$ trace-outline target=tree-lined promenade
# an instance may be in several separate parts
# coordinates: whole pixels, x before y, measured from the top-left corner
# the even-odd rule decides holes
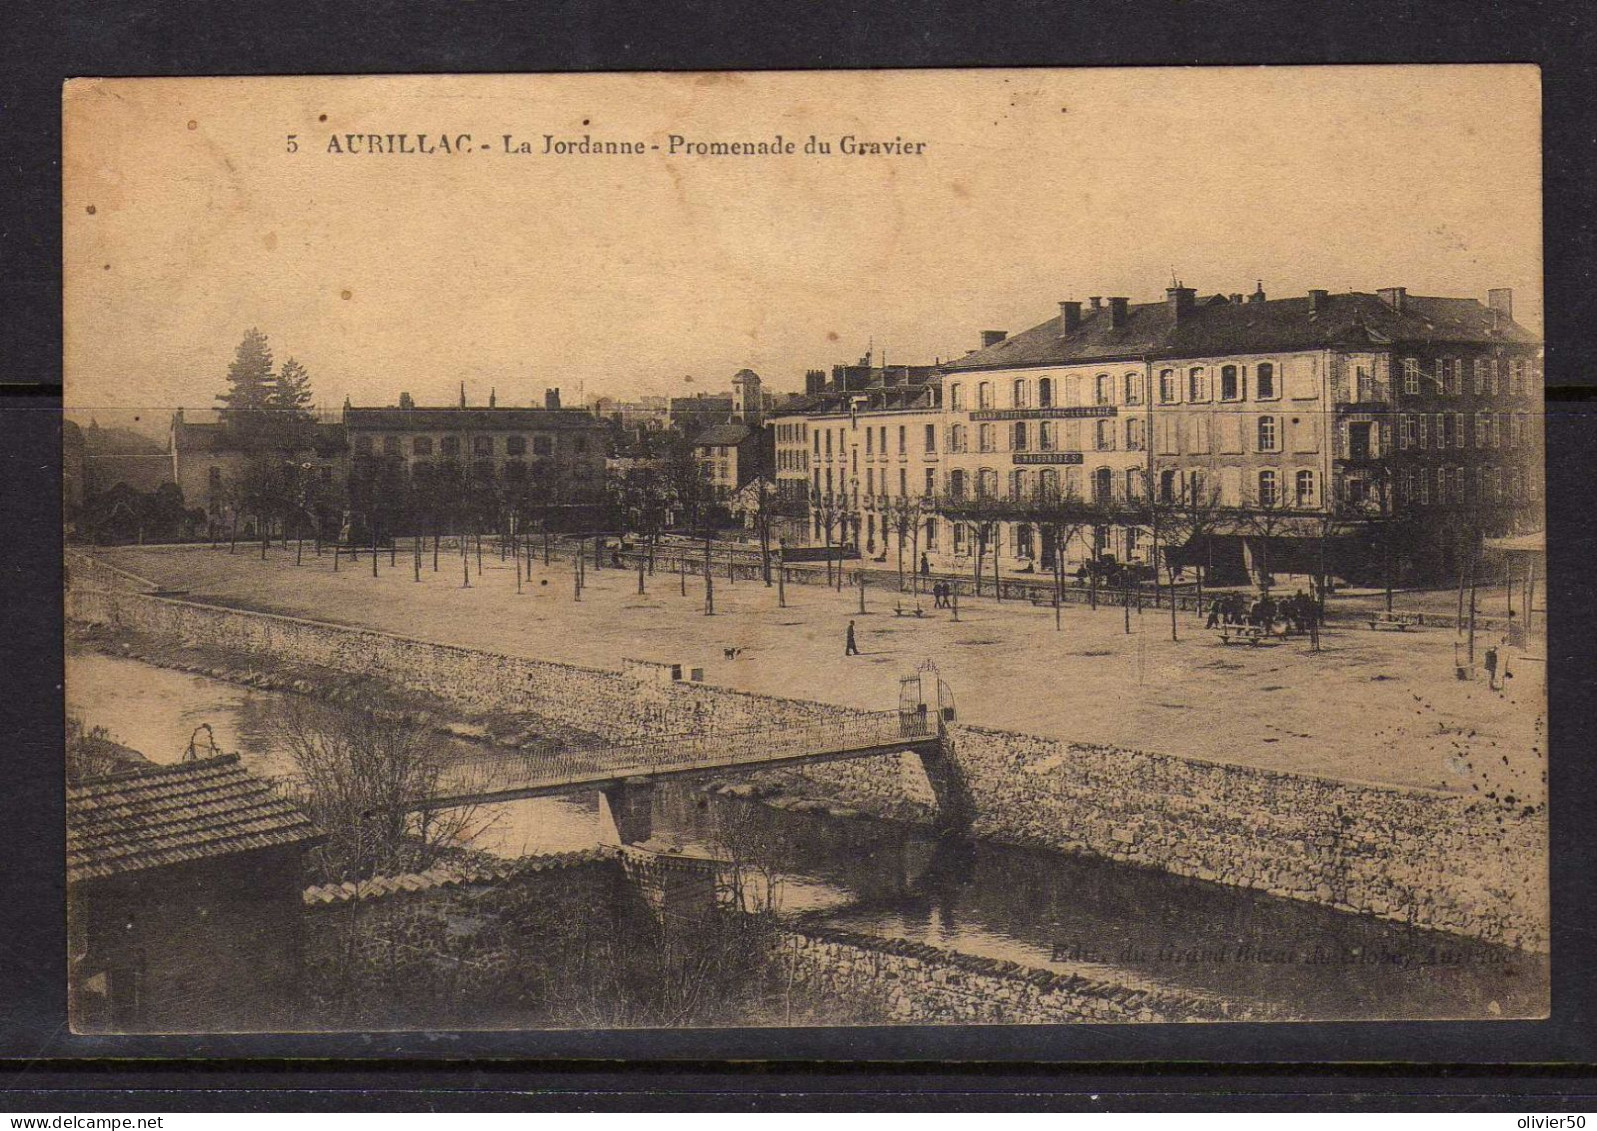
[[[266,559],[202,546],[106,550],[105,559],[197,600],[363,626],[439,642],[615,670],[629,657],[703,667],[710,683],[878,710],[896,703],[897,679],[926,657],[936,661],[958,699],[962,721],[1063,738],[1356,779],[1469,790],[1468,762],[1506,759],[1520,774],[1540,775],[1538,720],[1542,672],[1528,660],[1519,661],[1505,693],[1453,677],[1455,635],[1446,629],[1381,634],[1352,628],[1327,632],[1317,653],[1304,638],[1267,648],[1224,648],[1193,614],[1179,613],[1180,641],[1171,641],[1166,610],[1072,605],[1060,612],[1026,602],[962,601],[957,614],[925,605],[922,616],[897,615],[891,586],[861,593],[852,586],[765,585],[754,576],[714,577],[714,614],[706,616],[704,580],[665,571],[640,571],[592,561],[592,543],[582,568],[557,543],[547,566],[540,554],[500,557],[498,543],[484,539],[479,566],[475,542],[446,544],[437,572],[403,548],[371,554],[332,570],[331,551],[302,558],[274,543]],[[854,619],[862,656],[844,657],[844,634]]]

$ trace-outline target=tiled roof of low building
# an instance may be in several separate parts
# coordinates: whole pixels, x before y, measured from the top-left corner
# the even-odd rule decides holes
[[[1074,364],[1153,357],[1198,357],[1336,347],[1356,348],[1389,343],[1476,343],[1537,344],[1535,335],[1474,299],[1406,295],[1400,311],[1374,293],[1329,294],[1318,312],[1309,297],[1235,303],[1199,300],[1177,320],[1168,301],[1127,306],[1125,319],[1116,327],[1108,307],[1083,312],[1078,329],[1064,335],[1062,315],[945,365],[949,371]]]
[[[513,407],[474,407],[362,408],[352,407],[345,410],[345,422],[350,429],[365,431],[532,431],[558,429],[603,428],[605,423],[585,409],[571,408]]]
[[[83,781],[67,788],[67,858],[69,882],[92,879],[266,848],[315,843],[321,835],[303,811],[277,793],[268,782],[243,770],[236,755],[223,755],[202,760],[146,767]]]
[[[493,885],[524,876],[616,859],[614,850],[596,848],[501,861],[477,861],[439,864],[423,872],[375,876],[362,880],[358,885],[349,881],[313,886],[302,891],[302,901],[309,906],[346,903],[357,898],[364,901],[441,889]]]

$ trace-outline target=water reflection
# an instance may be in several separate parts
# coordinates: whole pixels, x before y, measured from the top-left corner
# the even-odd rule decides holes
[[[726,853],[728,843],[778,882],[774,893],[779,910],[851,929],[1034,966],[1213,994],[1239,1004],[1306,1019],[1513,1017],[1545,1012],[1546,959],[1307,904],[1085,858],[982,842],[955,842],[907,825],[786,810],[673,786],[656,790],[653,811],[654,840],[686,851]],[[87,655],[68,658],[68,708],[159,762],[178,760],[195,725],[208,721],[224,749],[236,749],[261,772],[283,773],[282,756],[272,751],[266,717],[283,696],[174,672],[129,660]],[[504,856],[585,849],[605,840],[596,796],[588,794],[526,800],[480,808],[479,848]]]

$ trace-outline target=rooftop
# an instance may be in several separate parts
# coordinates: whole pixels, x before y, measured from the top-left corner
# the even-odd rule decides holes
[[[369,408],[349,407],[344,410],[345,424],[351,429],[365,431],[489,431],[600,428],[604,423],[587,410],[580,408],[513,407],[461,407]]]
[[[69,785],[67,801],[67,857],[69,882],[99,878],[267,848],[315,843],[320,837],[318,830],[296,806],[276,793],[267,782],[241,769],[237,755],[225,755],[202,760],[139,768]]]
[[[694,441],[695,446],[721,445],[736,446],[747,440],[752,434],[752,430],[742,423],[731,422],[729,423],[712,425],[699,434]]]
[[[236,452],[242,450],[237,443],[235,434],[223,423],[178,421],[174,422],[172,431],[173,441],[180,452]],[[343,451],[345,444],[345,430],[341,423],[316,422],[312,433],[314,450],[320,455],[333,455]]]
[[[1219,295],[1199,298],[1177,319],[1170,301],[1127,305],[1125,317],[1115,326],[1109,306],[1083,310],[1079,327],[1066,335],[1063,314],[945,365],[951,371],[1078,363],[1145,357],[1194,357],[1336,347],[1359,348],[1387,344],[1494,343],[1533,345],[1539,340],[1529,331],[1475,299],[1404,295],[1400,310],[1375,293],[1327,294],[1317,310],[1311,297],[1236,302]]]

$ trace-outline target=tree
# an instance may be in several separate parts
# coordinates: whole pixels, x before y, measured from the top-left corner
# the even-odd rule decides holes
[[[1064,580],[1064,567],[1069,545],[1083,530],[1096,525],[1098,517],[1091,505],[1084,500],[1074,488],[1069,486],[1062,492],[1056,487],[1039,484],[1023,510],[1027,517],[1038,526],[1041,537],[1047,540],[1054,569],[1056,602],[1063,604]]]
[[[1151,472],[1143,471],[1141,509],[1151,530],[1153,562],[1156,584],[1162,564],[1167,585],[1170,606],[1172,642],[1179,640],[1175,581],[1185,565],[1186,554],[1201,536],[1205,537],[1219,521],[1219,493],[1217,485],[1206,485],[1198,474],[1176,472],[1168,495],[1160,482],[1156,483]]]
[[[251,327],[236,349],[234,359],[227,371],[227,390],[217,397],[221,403],[220,416],[233,434],[236,443],[247,448],[261,447],[271,442],[271,422],[276,379],[273,374],[273,357],[266,335]]]
[[[298,451],[309,447],[313,441],[313,419],[310,410],[313,399],[309,374],[297,360],[290,358],[284,362],[272,386],[268,404],[273,414],[274,441],[285,451]]]
[[[107,775],[142,764],[146,761],[135,752],[111,739],[108,729],[103,726],[86,727],[78,716],[69,714],[66,719],[66,772],[69,783]]]
[[[979,491],[970,495],[946,496],[938,509],[951,520],[964,522],[970,528],[975,542],[974,595],[980,597],[981,581],[987,546],[995,541],[999,523],[1014,513],[1014,509],[990,494]],[[995,595],[997,591],[997,549],[995,545],[994,561]]]
[[[329,837],[320,851],[324,882],[346,882],[381,874],[393,875],[424,871],[469,841],[475,825],[475,811],[469,807],[412,813],[417,802],[436,794],[450,757],[423,720],[363,706],[329,708],[297,698],[284,701],[269,718],[270,731],[295,764],[291,787],[308,814]]]
[[[1273,581],[1270,571],[1270,546],[1272,541],[1293,525],[1294,516],[1284,503],[1282,492],[1278,489],[1269,494],[1255,493],[1252,503],[1234,512],[1238,525],[1258,537],[1259,547],[1258,584],[1262,595],[1268,596]]]
[[[820,521],[826,550],[827,578],[828,584],[832,583],[834,563],[831,548],[833,544],[832,533],[835,526],[839,531],[839,546],[846,535],[847,514],[843,499],[832,491],[820,492],[811,487],[810,510]],[[836,562],[839,578],[841,574],[841,559]]]
[[[906,495],[892,496],[884,508],[884,520],[889,522],[897,537],[897,557],[898,587],[901,593],[904,589],[904,555],[906,538],[913,537],[918,547],[918,529],[921,518],[921,499]],[[913,575],[918,577],[917,564],[912,554],[910,566]]]

